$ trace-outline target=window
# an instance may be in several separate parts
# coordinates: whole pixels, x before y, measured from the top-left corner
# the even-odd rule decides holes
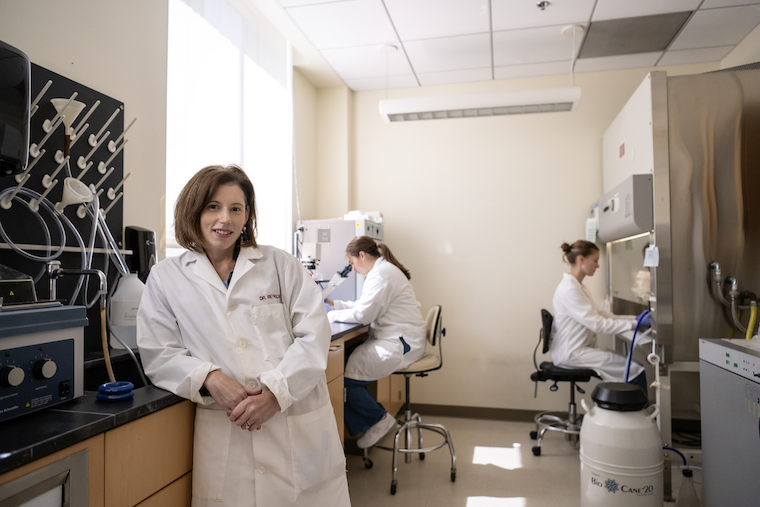
[[[259,19],[237,0],[170,0],[168,41],[166,211],[167,257],[183,251],[174,240],[173,208],[180,191],[193,174],[207,165],[236,163],[241,166],[252,180],[256,192],[258,220],[258,241],[290,251],[292,230],[292,77],[291,50],[287,41],[263,19]]]

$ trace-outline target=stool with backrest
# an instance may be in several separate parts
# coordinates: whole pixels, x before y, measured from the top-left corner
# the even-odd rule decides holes
[[[426,317],[427,333],[426,350],[424,356],[407,367],[394,373],[398,375],[404,375],[406,392],[405,417],[400,427],[396,429],[392,448],[376,445],[375,447],[393,452],[392,469],[391,494],[396,494],[397,482],[398,458],[399,453],[405,454],[405,463],[411,463],[411,454],[418,453],[421,460],[425,459],[425,453],[431,452],[447,445],[451,455],[451,482],[456,480],[456,456],[449,431],[442,425],[422,422],[419,414],[411,412],[410,385],[411,376],[425,377],[431,372],[440,369],[442,365],[442,356],[441,339],[445,334],[445,330],[442,326],[442,307],[438,305],[430,309]],[[443,437],[443,442],[428,448],[423,447],[423,437],[422,430],[428,430],[437,433]],[[364,461],[367,468],[372,468],[372,462],[368,456],[368,449],[364,449]],[[412,430],[416,430],[418,444],[417,448],[412,448]],[[399,440],[401,435],[404,435],[404,445],[400,447]]]
[[[543,354],[548,353],[551,346],[553,317],[549,311],[542,309],[541,314],[542,325],[537,346],[534,350],[533,360],[536,371],[531,374],[531,378],[535,383],[536,389],[534,393],[536,397],[538,382],[554,381],[550,389],[553,393],[558,390],[558,383],[567,381],[570,385],[570,401],[566,419],[563,412],[542,412],[535,415],[536,430],[531,432],[531,438],[539,440],[532,449],[534,456],[540,456],[544,436],[547,431],[555,431],[563,433],[569,438],[577,438],[580,434],[582,415],[577,414],[575,399],[576,390],[582,394],[586,392],[577,385],[578,382],[588,382],[592,377],[601,378],[594,370],[583,368],[566,368],[558,367],[548,360],[538,365],[536,359],[536,352],[543,341]]]

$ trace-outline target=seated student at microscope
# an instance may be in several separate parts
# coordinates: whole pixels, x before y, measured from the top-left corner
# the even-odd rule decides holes
[[[424,354],[426,343],[426,327],[410,279],[409,271],[394,257],[387,245],[382,243],[378,244],[371,238],[364,236],[351,240],[346,249],[346,256],[355,272],[366,277],[360,300],[354,301],[325,300],[334,310],[328,312],[329,322],[352,322],[371,325],[370,338],[350,352],[346,366],[344,383],[346,390],[344,418],[347,429],[351,435],[361,435],[357,442],[359,448],[369,448],[395,427],[397,421],[372,397],[367,388],[368,383],[388,376],[420,359]]]

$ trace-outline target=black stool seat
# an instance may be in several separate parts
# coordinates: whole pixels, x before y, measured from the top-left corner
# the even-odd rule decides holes
[[[593,377],[598,377],[598,375],[594,370],[585,368],[565,368],[557,366],[549,361],[541,362],[539,369],[531,374],[531,380],[535,381],[576,382],[587,382]]]

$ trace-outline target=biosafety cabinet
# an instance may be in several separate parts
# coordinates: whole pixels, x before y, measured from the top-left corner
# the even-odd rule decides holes
[[[665,418],[699,421],[699,339],[743,337],[749,320],[749,293],[760,294],[760,132],[760,69],[719,71],[705,74],[669,77],[663,72],[650,72],[603,135],[603,196],[598,203],[599,239],[606,244],[609,295],[614,313],[637,314],[650,306],[653,312],[656,368],[663,387],[655,390]],[[661,425],[663,442],[673,443],[670,425]],[[617,217],[604,217],[604,206],[616,207]],[[638,206],[648,208],[635,213]]]

